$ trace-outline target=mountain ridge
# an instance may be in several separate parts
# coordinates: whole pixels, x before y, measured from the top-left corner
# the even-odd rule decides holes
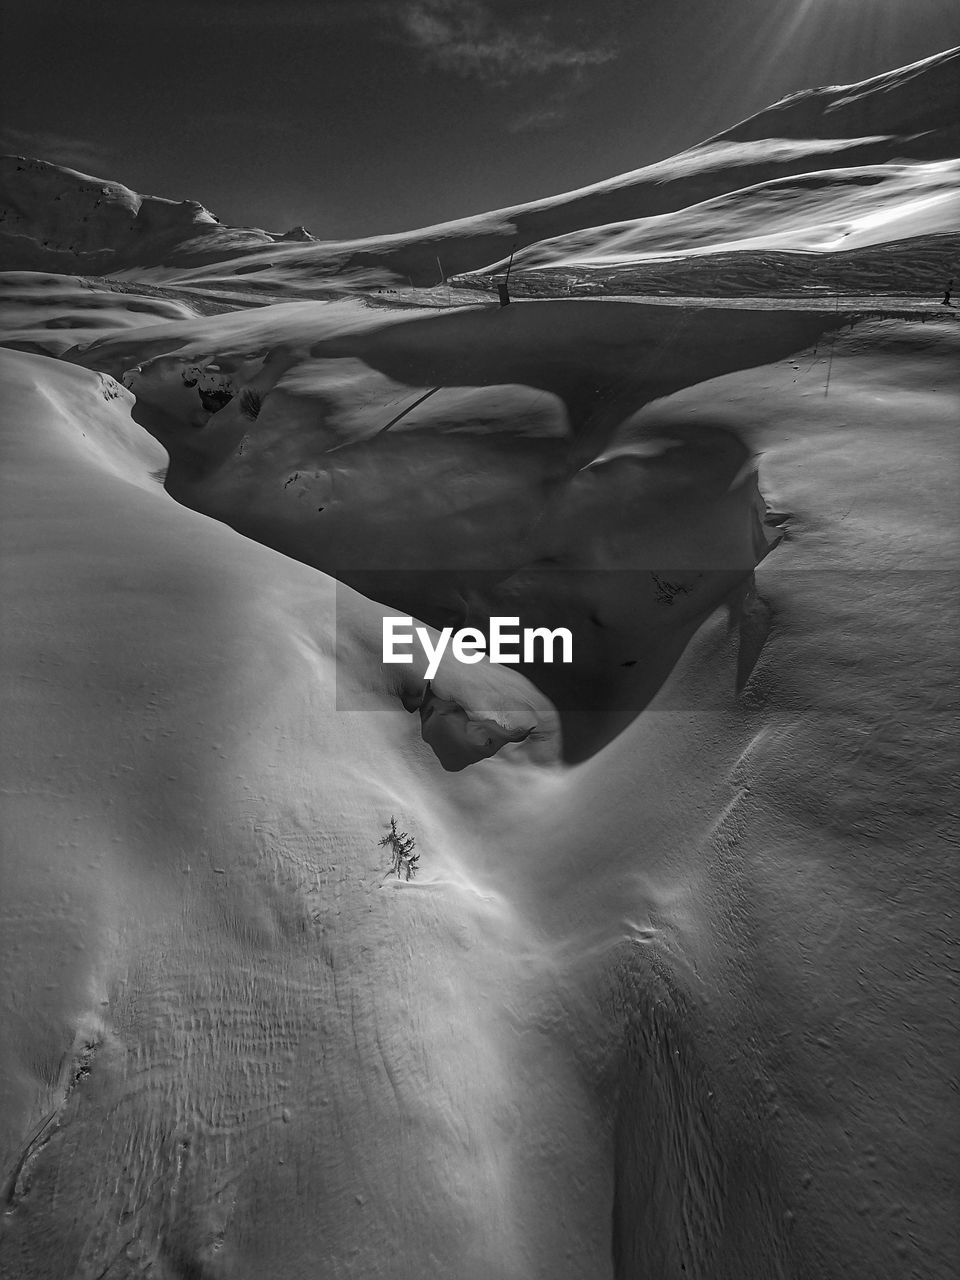
[[[607,225],[670,215],[750,189],[803,175],[955,161],[960,157],[960,46],[851,85],[821,87],[795,93],[682,153],[574,191],[406,232],[354,240],[316,241],[300,228],[283,233],[224,225],[199,203],[138,194],[121,184],[24,157],[0,157],[0,268],[102,275],[130,271],[176,273],[184,282],[247,276],[253,286],[259,274],[284,275],[293,287],[322,278],[338,278],[339,283],[434,285],[438,278],[495,267],[512,251]],[[926,224],[921,234],[943,229]]]

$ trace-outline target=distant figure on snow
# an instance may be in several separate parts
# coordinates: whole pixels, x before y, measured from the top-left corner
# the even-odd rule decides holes
[[[947,287],[945,290],[941,305],[949,307],[953,307],[951,300],[951,292],[954,282],[952,278],[948,283]]]

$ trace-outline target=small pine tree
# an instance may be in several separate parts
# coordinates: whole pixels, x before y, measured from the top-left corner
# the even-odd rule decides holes
[[[415,840],[406,833],[397,831],[396,820],[392,815],[390,822],[390,831],[379,842],[380,847],[390,847],[392,854],[392,865],[387,875],[395,874],[399,880],[404,874],[408,882],[418,869],[419,855],[412,852],[415,846]]]

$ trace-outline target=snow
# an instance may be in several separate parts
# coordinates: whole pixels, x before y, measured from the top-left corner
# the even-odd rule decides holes
[[[960,225],[960,162],[940,162],[926,164],[873,166],[823,171],[759,184],[669,214],[589,228],[564,237],[543,241],[515,256],[514,268],[623,265],[668,257],[768,249],[820,253],[855,250],[906,238],[951,233]],[[505,262],[489,268],[491,272],[503,271]]]
[[[103,269],[122,264],[132,256],[135,261],[149,260],[150,253],[171,249],[175,243],[217,227],[217,218],[194,200],[177,201],[139,194],[126,186],[33,158],[8,155],[0,158],[0,241],[7,256],[27,259],[10,265],[55,267],[57,261],[85,262],[89,269]]]
[[[853,318],[833,304],[548,299],[511,305],[404,306],[375,294],[223,308],[216,288],[181,294],[146,270],[143,280],[86,280],[73,272],[8,274],[0,322],[5,832],[0,943],[0,1122],[5,1274],[59,1277],[421,1277],[508,1280],[667,1277],[947,1278],[960,1262],[952,1189],[956,1139],[950,1072],[954,996],[960,334],[954,313],[927,297],[884,319],[877,296]],[[434,628],[520,613],[524,624],[571,627],[573,669],[478,667],[382,664],[382,618],[398,611]],[[928,156],[885,166],[876,199],[835,172],[819,190],[864,237],[916,234],[954,170]],[[916,128],[925,85],[938,112],[947,54],[862,87],[823,91],[781,104],[787,123],[858,110],[878,136]],[[796,184],[750,190],[744,226],[772,226],[771,208],[827,235]],[[393,819],[417,840],[418,875],[398,882],[379,843]]]
[[[320,289],[437,283],[437,258],[446,277],[504,261],[511,251],[595,227],[667,214],[780,179],[834,169],[956,161],[960,107],[960,49],[953,49],[855,86],[840,86],[797,94],[681,154],[576,191],[398,235],[342,242],[288,242],[284,236],[254,228],[223,228],[199,205],[140,196],[124,187],[20,156],[0,159],[0,262],[12,267],[43,270],[135,273],[141,279],[227,285],[266,288],[282,296],[325,296]],[[822,221],[828,221],[835,195],[827,185]],[[766,208],[759,208],[753,234],[762,235]],[[694,233],[681,248],[694,249],[699,243]],[[897,235],[919,234],[899,227]]]
[[[60,355],[76,345],[81,334],[86,341],[127,328],[142,328],[147,320],[181,320],[195,317],[196,311],[186,302],[138,294],[132,290],[122,293],[97,286],[83,277],[34,272],[0,272],[0,326],[4,345],[42,354]]]

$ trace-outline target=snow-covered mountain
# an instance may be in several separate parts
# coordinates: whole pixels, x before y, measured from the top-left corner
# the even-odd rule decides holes
[[[526,265],[633,260],[638,256],[756,247],[826,252],[954,230],[960,223],[960,47],[853,85],[819,88],[795,94],[678,155],[573,192],[406,233],[352,241],[315,242],[302,227],[283,233],[226,227],[198,203],[140,195],[124,186],[23,156],[0,159],[0,265],[7,268],[100,274],[145,268],[205,282],[241,275],[252,288],[262,280],[293,289],[337,274],[339,282],[384,283],[399,279],[421,285],[436,284],[438,257],[445,276],[497,266],[515,245]]]
[[[177,201],[138,193],[127,186],[37,159],[20,156],[0,156],[0,261],[18,269],[68,270],[74,273],[97,274],[132,265],[155,266],[189,256],[192,246],[203,245],[207,253],[218,252],[226,257],[240,249],[272,242],[277,238],[263,231],[222,227],[217,217],[194,200]],[[286,234],[300,241],[300,228]]]

